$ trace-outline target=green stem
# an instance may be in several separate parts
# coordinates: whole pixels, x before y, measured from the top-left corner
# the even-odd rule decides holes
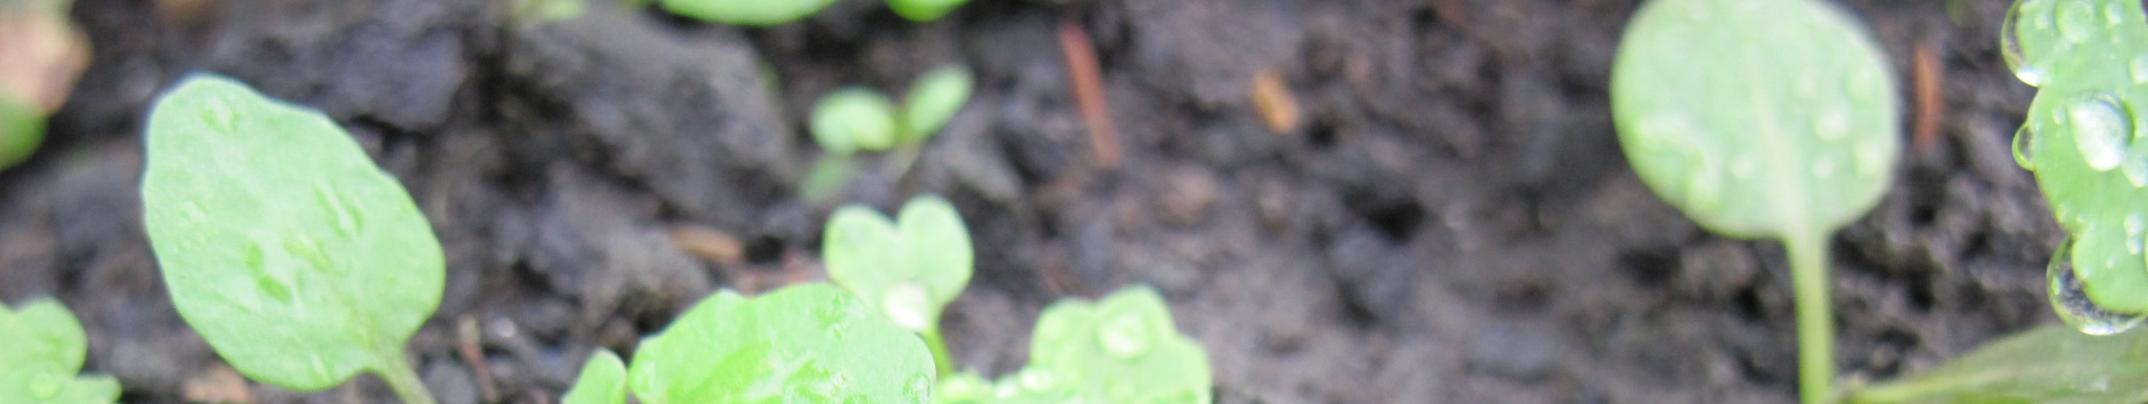
[[[435,404],[434,399],[426,389],[420,379],[411,368],[403,357],[399,348],[388,351],[371,370],[374,374],[385,382],[405,404]]]
[[[940,377],[945,377],[952,373],[953,365],[951,358],[944,341],[936,329],[928,329],[920,333],[931,352],[935,363],[937,375]]]
[[[1801,402],[1808,404],[1828,403],[1832,397],[1833,361],[1833,328],[1827,266],[1828,236],[1825,232],[1799,231],[1788,235],[1783,242],[1790,260],[1799,348],[1799,373]]]

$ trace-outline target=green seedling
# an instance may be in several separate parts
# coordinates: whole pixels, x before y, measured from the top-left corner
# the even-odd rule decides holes
[[[997,403],[1016,402],[1207,403],[1212,401],[1212,386],[1206,353],[1197,341],[1176,332],[1171,315],[1160,294],[1146,285],[1124,288],[1095,303],[1075,299],[1061,300],[1044,310],[1032,335],[1030,363],[1022,370],[989,384],[975,374],[963,373],[943,379],[939,403]]]
[[[299,391],[319,391],[338,385],[362,370],[379,376],[406,402],[429,403],[433,401],[404,359],[403,344],[434,311],[441,299],[444,276],[442,251],[426,219],[400,184],[376,165],[350,136],[321,112],[269,98],[236,81],[215,75],[194,75],[160,97],[148,118],[146,161],[141,186],[144,224],[175,308],[215,351],[241,373],[255,380]]]
[[[508,15],[512,21],[525,25],[547,22],[571,20],[585,14],[590,0],[510,0],[503,3],[508,7]]]
[[[1876,46],[1854,19],[1835,6],[1812,0],[1729,1],[1711,0],[1654,0],[1641,7],[1626,30],[1614,62],[1611,87],[1612,106],[1622,148],[1637,174],[1650,188],[1703,227],[1733,238],[1781,240],[1790,258],[1799,342],[1800,393],[1806,403],[1822,402],[1832,395],[1832,318],[1828,294],[1827,249],[1832,233],[1874,206],[1882,194],[1899,146],[1895,88]]]
[[[917,156],[919,147],[946,124],[968,101],[974,86],[974,77],[967,68],[959,65],[947,65],[928,71],[913,83],[900,106],[879,91],[860,86],[843,87],[830,93],[817,102],[810,124],[810,131],[825,153],[813,163],[801,188],[806,199],[816,201],[828,200],[848,181],[852,167],[851,156],[858,151],[897,151],[897,172],[906,171]]]
[[[964,223],[952,204],[936,196],[920,196],[905,203],[895,222],[867,207],[856,205],[841,207],[831,216],[824,232],[823,255],[830,278],[879,310],[900,327],[920,334],[931,351],[940,374],[947,374],[953,367],[938,326],[941,311],[964,290],[973,273],[973,248]]]
[[[642,341],[629,367],[622,371],[615,356],[604,350],[594,356],[565,403],[622,403],[628,390],[640,403],[743,403],[820,402],[923,403],[930,400],[935,378],[932,360],[920,340],[840,288],[822,283],[807,283],[783,288],[751,299],[725,290],[702,300],[663,331]],[[626,391],[617,387],[623,378]]]
[[[701,20],[734,25],[757,26],[771,26],[792,22],[809,16],[832,4],[835,0],[657,0],[660,7],[672,13]]]
[[[89,56],[87,37],[68,19],[73,0],[0,0],[0,33],[0,46],[8,60],[0,65],[0,170],[21,163],[31,155],[43,140],[47,117],[63,105],[74,83],[86,66]]]
[[[0,304],[0,365],[0,398],[0,402],[69,404],[82,403],[111,403],[116,401],[121,391],[119,383],[110,376],[77,376],[86,355],[86,336],[79,322],[63,305],[55,301],[41,299],[32,301],[13,311]]]
[[[898,15],[914,21],[931,21],[942,17],[969,0],[888,0],[889,8]]]
[[[2028,0],[2015,2],[2002,25],[2001,42],[2004,59],[2020,81],[2039,88],[2023,125],[2013,140],[2015,159],[2023,168],[2032,171],[2058,222],[2069,236],[2056,249],[2046,269],[2051,303],[2066,326],[2047,326],[2002,339],[1929,372],[1892,383],[1856,389],[1849,397],[1858,402],[2148,402],[2148,333],[2130,332],[2148,312],[2148,257],[2143,256],[2143,202],[2148,200],[2148,143],[2140,140],[2148,128],[2139,106],[2148,98],[2148,44],[2138,39],[2148,35],[2148,22],[2137,0]]]
[[[2014,142],[2017,161],[2032,172],[2070,242],[2062,244],[2049,273],[2053,304],[2063,320],[2090,334],[2110,334],[2135,326],[2148,311],[2148,259],[2143,253],[2144,222],[2148,222],[2148,143],[2140,139],[2148,132],[2143,101],[2148,103],[2148,40],[2140,2],[2119,0],[2020,1],[2009,12],[2002,35],[2003,55],[2021,81],[2039,88]]]

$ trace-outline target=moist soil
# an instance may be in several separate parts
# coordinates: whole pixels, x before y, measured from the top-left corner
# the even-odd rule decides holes
[[[1606,78],[1632,0],[977,0],[936,23],[910,23],[871,0],[844,0],[809,20],[773,28],[732,28],[600,3],[578,20],[518,23],[496,1],[79,0],[72,14],[93,40],[94,58],[34,160],[0,174],[0,296],[9,304],[54,295],[78,313],[90,336],[87,370],[118,376],[128,403],[237,398],[266,402],[385,402],[392,396],[370,375],[324,392],[300,393],[241,380],[174,312],[139,221],[143,118],[159,91],[194,72],[222,73],[331,115],[412,192],[447,251],[447,288],[440,309],[407,346],[427,386],[444,402],[552,402],[594,348],[625,351],[702,296],[725,287],[750,292],[826,277],[818,262],[819,230],[833,204],[802,201],[797,185],[818,151],[802,128],[817,96],[848,83],[898,89],[932,66],[962,62],[977,72],[976,96],[906,169],[900,156],[867,156],[839,200],[891,209],[915,193],[943,194],[960,207],[976,241],[976,277],[943,319],[955,359],[964,367],[1001,375],[1024,362],[1031,321],[1046,303],[1145,282],[1165,292],[1180,329],[1207,346],[1219,402],[1573,402],[1580,403],[1791,402],[1796,388],[1794,325],[1785,255],[1775,243],[1713,236],[1652,194],[1623,161],[1608,113]],[[2043,295],[2043,263],[2061,237],[2029,174],[2012,163],[2008,145],[2034,90],[2015,81],[2001,62],[1996,35],[2007,1],[1844,1],[1881,43],[1907,103],[1916,52],[1937,61],[1934,129],[1907,140],[1884,202],[1831,240],[1839,367],[1848,380],[1876,380],[1924,369],[2003,333],[2054,320]],[[1093,42],[1122,159],[1103,165],[1073,94],[1058,39],[1062,23],[1081,29]],[[1251,93],[1260,76],[1278,78],[1301,112],[1298,125],[1278,131],[1265,124]]]

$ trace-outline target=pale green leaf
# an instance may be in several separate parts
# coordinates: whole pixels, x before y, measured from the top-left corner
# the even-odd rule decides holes
[[[900,16],[913,21],[932,21],[940,18],[969,0],[888,0],[889,8]]]
[[[783,24],[810,16],[833,2],[833,0],[659,0],[660,6],[666,10],[683,16],[727,24],[755,26],[766,26]]]
[[[886,96],[875,90],[862,87],[845,87],[830,93],[817,102],[811,122],[810,129],[817,143],[828,153],[840,155],[849,154],[857,150],[878,151],[887,150],[895,144],[898,129],[895,106]]]
[[[809,283],[784,288],[749,299],[727,291],[708,297],[675,320],[661,333],[645,340],[635,354],[628,371],[628,388],[641,403],[754,403],[815,402],[923,403],[929,401],[934,382],[934,364],[923,342],[840,289],[828,284]]]
[[[2063,325],[2047,325],[1996,340],[1943,365],[1904,380],[1851,389],[1847,402],[1858,403],[2107,403],[2148,401],[2148,332],[2138,331],[2108,336],[2089,336]]]
[[[1745,238],[1806,236],[1828,234],[1868,211],[1882,196],[1899,148],[1899,109],[1894,83],[1876,45],[1850,15],[1830,3],[1810,0],[1729,1],[1719,0],[1656,0],[1645,3],[1630,22],[1613,64],[1610,89],[1614,119],[1629,163],[1649,187],[1701,225],[1718,233]]]
[[[300,391],[317,391],[340,383],[362,369],[400,363],[401,346],[438,307],[444,278],[442,251],[427,221],[399,182],[375,165],[352,138],[320,112],[265,97],[242,83],[214,75],[195,75],[160,97],[148,119],[145,171],[142,180],[143,222],[176,309],[216,352],[240,372],[254,379]]]
[[[562,399],[562,404],[624,404],[627,395],[625,382],[626,368],[619,357],[609,349],[598,349],[586,362],[575,384]]]
[[[949,65],[937,68],[919,77],[904,95],[905,101],[902,138],[896,142],[902,144],[919,144],[938,132],[968,101],[975,85],[973,75],[967,68],[960,65]]]
[[[1151,287],[1135,286],[1122,289],[1096,303],[1068,299],[1052,304],[1041,314],[1032,338],[1030,363],[1023,372],[1010,376],[1020,390],[1085,398],[1093,402],[1206,403],[1212,400],[1212,385],[1207,355],[1199,342],[1177,332],[1168,309],[1161,296]]]
[[[120,386],[109,376],[77,376],[84,361],[87,346],[85,333],[76,319],[67,309],[56,301],[40,299],[21,305],[20,309],[12,311],[0,305],[0,403],[112,403],[120,395]]]
[[[927,195],[913,198],[901,209],[899,225],[867,207],[853,205],[840,208],[830,217],[823,239],[823,256],[831,279],[883,311],[898,324],[914,331],[935,330],[940,311],[961,293],[972,275],[974,255],[966,228],[954,206],[940,197]]]

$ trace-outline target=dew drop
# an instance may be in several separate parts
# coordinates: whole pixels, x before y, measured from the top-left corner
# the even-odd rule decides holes
[[[344,197],[332,186],[324,181],[315,183],[314,193],[318,202],[329,214],[332,218],[333,226],[339,234],[345,237],[352,237],[362,230],[362,214],[356,210],[354,206],[346,202]]]
[[[912,378],[905,383],[904,387],[905,395],[912,397],[912,402],[931,402],[933,390],[931,384],[932,382],[929,377],[920,375]],[[968,387],[968,384],[964,384],[963,387]]]
[[[2143,219],[2140,213],[2136,212],[2127,215],[2123,222],[2124,229],[2126,233],[2126,243],[2129,254],[2136,255],[2140,255],[2142,252]]]
[[[202,106],[204,122],[212,128],[227,132],[235,130],[237,112],[229,100],[223,97],[212,97],[205,100]]]
[[[2011,141],[2012,155],[2017,164],[2025,170],[2034,171],[2035,167],[2032,158],[2033,154],[2032,149],[2035,132],[2031,130],[2025,125],[2017,130]]]
[[[254,276],[256,285],[260,292],[281,303],[290,304],[292,296],[287,275],[291,269],[290,257],[273,237],[256,237],[243,252],[242,261]]]
[[[1121,313],[1111,317],[1099,328],[1098,335],[1099,341],[1108,353],[1120,359],[1131,359],[1147,352],[1152,342],[1154,330],[1150,330],[1141,317],[1133,313]]]
[[[1017,377],[1018,382],[1022,388],[1031,391],[1048,391],[1054,387],[1055,379],[1052,373],[1045,368],[1037,367],[1031,367],[1020,371]]]
[[[2001,28],[2001,38],[2002,58],[2019,80],[2033,87],[2039,87],[2043,81],[2042,71],[2024,52],[2017,30],[2022,18],[2028,18],[2038,25],[2038,29],[2048,29],[2049,18],[2046,12],[2048,5],[2042,1],[2029,0],[2016,2],[2008,12]]]
[[[2126,2],[2108,2],[2104,4],[2103,16],[2106,26],[2117,26],[2121,24],[2125,21],[2126,13]]]
[[[924,330],[931,325],[929,312],[932,308],[927,295],[923,287],[915,283],[905,282],[891,287],[885,292],[882,303],[883,309],[896,324],[909,330]]]
[[[1815,159],[1810,168],[1812,176],[1819,179],[1825,179],[1832,178],[1838,170],[1838,164],[1834,157],[1824,155]]]
[[[2065,107],[2064,124],[2071,129],[2078,150],[2089,168],[2098,171],[2107,171],[2117,167],[2124,158],[2131,141],[2131,123],[2116,100],[2107,95],[2098,95],[2081,99]]]
[[[1853,166],[1859,176],[1866,178],[1875,178],[1885,174],[1890,165],[1888,149],[1875,145],[1866,145],[1853,150]]]
[[[2056,13],[2058,29],[2062,39],[2069,43],[2078,44],[2092,39],[2096,31],[2103,28],[2102,22],[2098,20],[2098,12],[2093,4],[2087,1],[2062,1]]]
[[[1722,181],[1720,179],[1720,172],[1714,159],[1708,154],[1695,151],[1692,156],[1695,164],[1690,167],[1691,171],[1685,185],[1685,198],[1690,207],[1705,211],[1713,211],[1723,203]]]
[[[1816,134],[1820,139],[1831,142],[1837,141],[1847,137],[1850,131],[1850,117],[1847,111],[1839,107],[1828,107],[1815,117],[1813,125]]]
[[[2137,188],[2141,187],[2148,186],[2148,155],[2144,155],[2140,153],[2129,153],[2127,157],[2122,161],[2121,166],[2122,172],[2129,182]]]
[[[2075,275],[2070,253],[2075,244],[2072,238],[2060,243],[2047,267],[2047,278],[2050,303],[2064,323],[2086,334],[2095,335],[2111,335],[2130,329],[2140,324],[2145,317],[2109,311],[2098,306],[2090,300],[2082,285]]]
[[[2129,63],[2129,74],[2132,80],[2138,84],[2148,84],[2148,53],[2134,57]]]

